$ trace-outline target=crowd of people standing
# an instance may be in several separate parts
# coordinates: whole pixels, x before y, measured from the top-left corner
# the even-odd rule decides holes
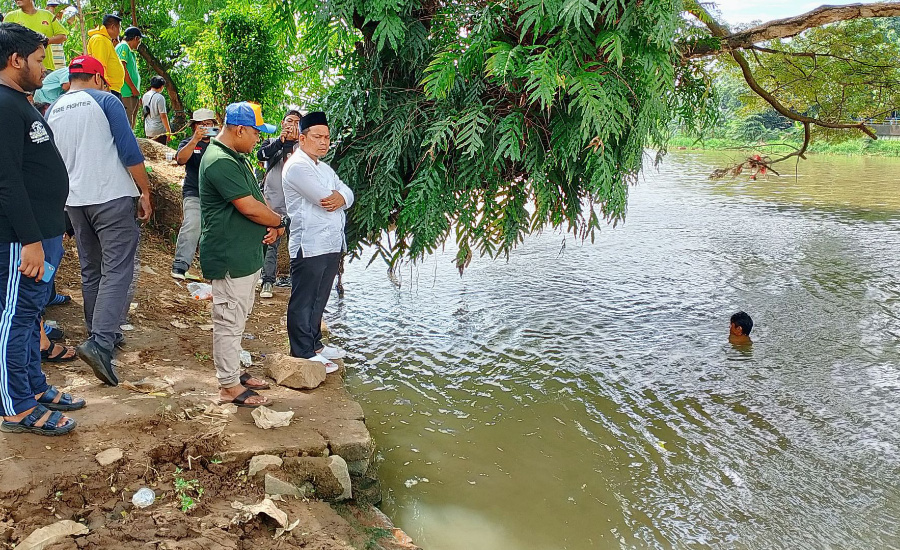
[[[113,358],[126,337],[122,332],[133,293],[141,224],[153,213],[147,169],[133,128],[139,104],[143,109],[146,135],[166,144],[172,135],[162,92],[166,84],[160,76],[151,79],[149,91],[140,98],[140,78],[134,54],[144,37],[138,28],[129,27],[120,42],[121,18],[110,13],[90,35],[87,51],[61,68],[47,62],[51,42],[66,37],[49,23],[41,33],[17,22],[13,11],[0,26],[0,122],[6,130],[0,140],[0,232],[0,432],[51,435],[70,433],[78,424],[69,414],[87,403],[50,385],[40,365],[47,335],[41,318],[46,306],[59,301],[53,279],[63,257],[63,234],[74,236],[80,264],[86,339],[73,350],[64,347],[53,356],[57,360],[82,359],[102,382],[115,387],[120,381]],[[256,295],[271,297],[277,269],[278,244],[287,237],[291,276],[291,295],[287,310],[290,355],[320,363],[331,373],[344,351],[323,343],[320,324],[345,246],[345,212],[353,203],[353,193],[321,158],[329,152],[330,134],[326,113],[287,110],[280,131],[263,121],[260,105],[245,101],[227,105],[222,123],[212,109],[197,109],[190,120],[191,134],[180,143],[173,158],[186,169],[183,190],[183,223],[178,236],[171,274],[174,279],[200,278],[190,270],[198,250],[202,275],[212,285],[213,357],[221,402],[254,408],[271,401],[257,392],[268,389],[268,383],[241,370],[241,338]],[[266,165],[262,187],[246,157],[257,148],[262,133],[279,135],[263,142],[256,157]],[[35,16],[33,0],[15,0],[25,15]]]

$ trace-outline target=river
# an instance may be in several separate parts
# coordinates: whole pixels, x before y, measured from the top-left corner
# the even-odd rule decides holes
[[[378,445],[379,475],[385,485],[384,510],[426,550],[532,550],[630,548],[900,548],[900,186],[897,160],[816,157],[800,164],[798,174],[761,181],[707,179],[713,168],[727,164],[728,154],[672,152],[659,169],[649,168],[631,191],[626,222],[602,230],[593,245],[551,230],[529,238],[505,260],[476,259],[461,278],[454,269],[452,248],[399,271],[399,289],[389,280],[381,263],[353,262],[347,266],[345,299],[332,298],[327,318],[350,352],[350,382]],[[740,309],[753,315],[752,349],[734,349],[727,342],[729,316]]]

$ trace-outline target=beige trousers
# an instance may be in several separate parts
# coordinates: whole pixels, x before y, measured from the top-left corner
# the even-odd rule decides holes
[[[231,388],[240,384],[239,379],[241,370],[240,355],[246,320],[252,311],[255,295],[255,285],[260,276],[260,270],[251,275],[234,279],[227,275],[224,279],[212,280],[213,358],[217,377],[220,388]]]

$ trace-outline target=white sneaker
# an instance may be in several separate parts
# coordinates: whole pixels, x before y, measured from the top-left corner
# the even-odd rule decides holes
[[[272,283],[262,283],[260,293],[260,298],[272,298],[274,294],[273,293],[273,287]]]
[[[338,371],[340,367],[335,363],[329,360],[321,355],[318,354],[313,357],[309,359],[313,361],[318,361],[324,364],[325,368],[326,374],[330,374]]]
[[[325,345],[321,351],[317,353],[327,359],[343,359],[346,355],[346,351],[338,347],[334,346]]]

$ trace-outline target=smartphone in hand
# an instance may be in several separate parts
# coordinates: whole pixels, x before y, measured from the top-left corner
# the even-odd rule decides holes
[[[41,279],[42,282],[49,283],[52,279],[55,273],[56,268],[50,263],[45,261],[44,264],[44,268],[45,270],[42,278]],[[21,261],[17,261],[17,267],[21,266]]]

